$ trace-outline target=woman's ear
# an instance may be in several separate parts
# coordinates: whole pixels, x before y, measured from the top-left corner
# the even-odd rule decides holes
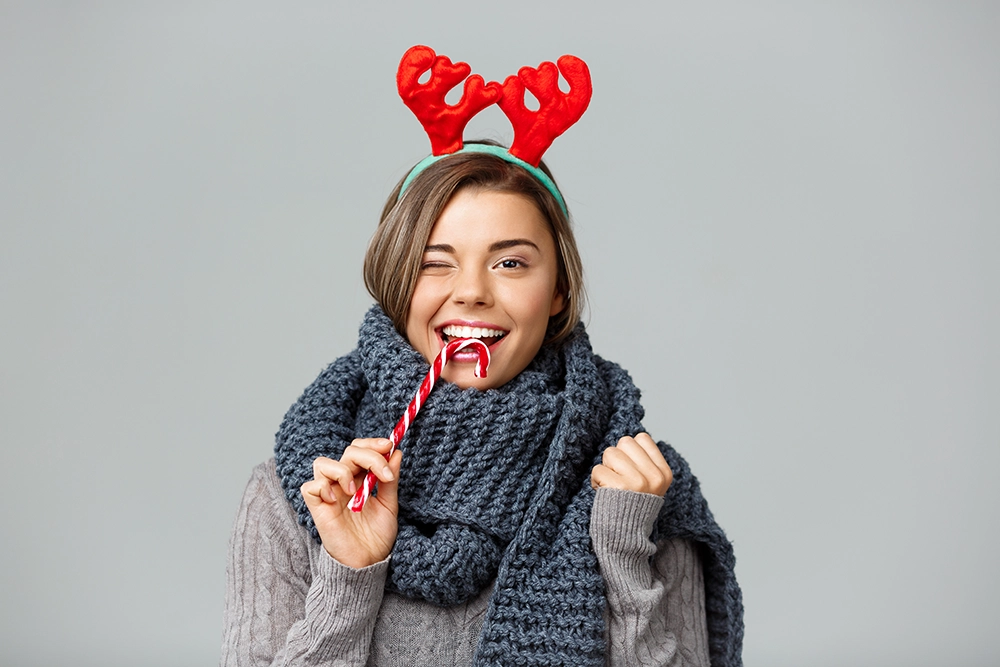
[[[558,287],[557,287],[553,297],[550,309],[549,317],[552,317],[562,312],[565,308],[565,299]]]

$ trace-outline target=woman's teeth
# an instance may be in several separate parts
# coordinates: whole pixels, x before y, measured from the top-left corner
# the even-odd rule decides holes
[[[453,325],[447,325],[442,330],[442,334],[447,338],[475,338],[479,339],[486,338],[500,338],[504,336],[506,332],[490,328]]]

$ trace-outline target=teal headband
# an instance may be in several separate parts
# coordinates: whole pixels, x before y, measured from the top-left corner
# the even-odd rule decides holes
[[[542,170],[511,154],[503,147],[484,144],[468,143],[455,152],[441,155],[431,155],[425,158],[415,165],[405,179],[400,189],[399,196],[400,198],[412,182],[422,171],[439,160],[460,153],[484,153],[493,155],[524,169],[543,185],[555,198],[564,214],[568,217],[568,209],[562,196],[552,179]]]

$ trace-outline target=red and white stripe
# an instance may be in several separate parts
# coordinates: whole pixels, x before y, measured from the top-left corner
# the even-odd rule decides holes
[[[440,376],[446,363],[455,353],[467,347],[474,347],[478,353],[475,370],[475,377],[486,377],[490,359],[490,353],[487,345],[477,338],[455,339],[447,343],[435,359],[430,369],[404,413],[395,426],[389,437],[392,446],[384,458],[388,460],[402,439],[406,431],[415,418],[418,411],[425,402],[435,383]],[[377,485],[377,478],[370,470],[366,475],[362,485],[349,503],[350,509],[355,512],[361,511],[370,495]]]

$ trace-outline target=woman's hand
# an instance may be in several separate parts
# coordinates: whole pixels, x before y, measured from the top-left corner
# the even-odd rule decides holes
[[[640,433],[634,437],[622,437],[615,447],[610,447],[604,451],[602,463],[594,467],[591,478],[591,486],[596,489],[602,487],[616,488],[661,496],[665,494],[673,480],[672,471],[652,438],[646,433]]]
[[[389,554],[396,538],[398,527],[398,480],[402,453],[398,449],[387,463],[384,456],[391,448],[389,439],[356,439],[345,450],[339,461],[323,457],[317,458],[313,463],[314,479],[302,485],[300,490],[317,528],[326,551],[339,562],[352,568],[362,568],[384,560]],[[362,512],[352,512],[347,505],[357,489],[361,487],[368,470],[372,471],[379,480],[377,496],[370,496]]]

